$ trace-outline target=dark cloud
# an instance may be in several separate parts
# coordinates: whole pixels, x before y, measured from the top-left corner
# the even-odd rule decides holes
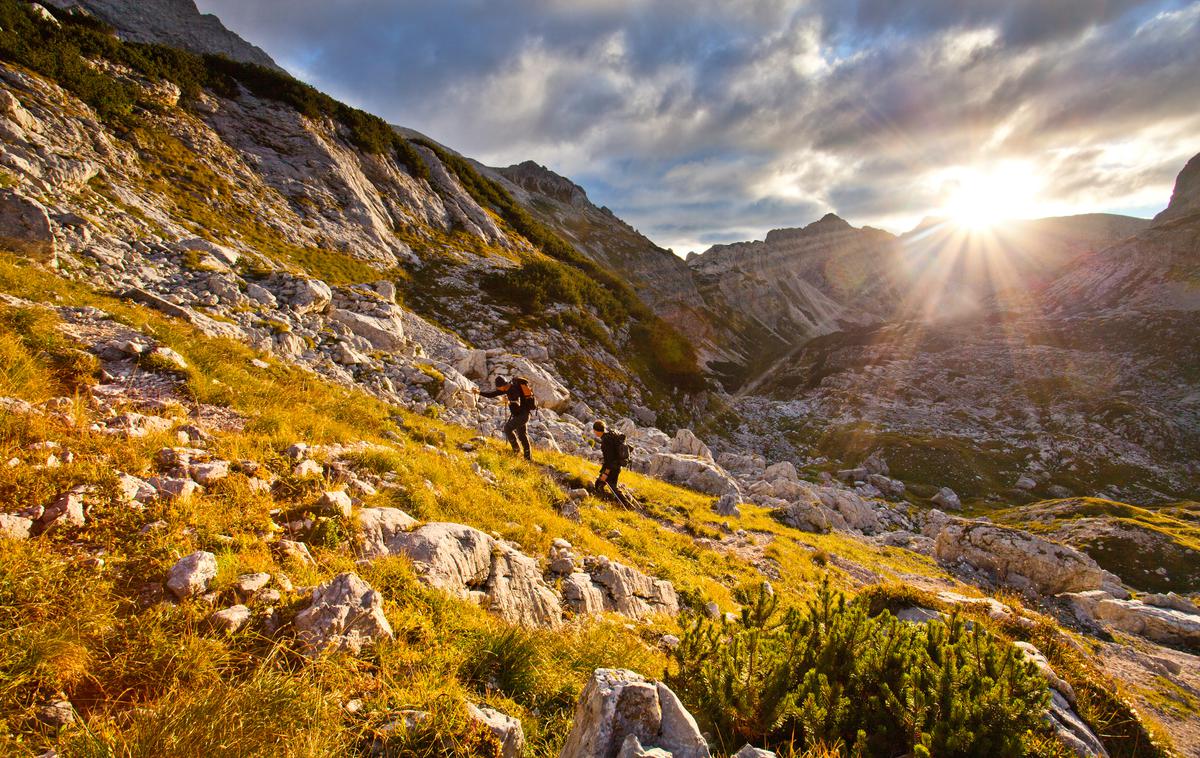
[[[762,235],[769,228],[802,225],[832,209],[852,221],[901,229],[946,203],[946,172],[1017,162],[1036,170],[1041,186],[1037,201],[1047,214],[1166,204],[1174,171],[1200,147],[1200,0],[927,0],[899,3],[882,0],[707,0],[538,0],[417,2],[386,0],[256,0],[200,0],[199,5],[272,54],[282,65],[334,94],[488,162],[502,164],[533,158],[577,179],[591,195],[661,243],[681,248]]]

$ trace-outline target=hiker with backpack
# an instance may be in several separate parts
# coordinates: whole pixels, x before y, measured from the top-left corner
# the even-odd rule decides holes
[[[507,398],[510,415],[503,428],[504,435],[515,453],[523,453],[525,460],[531,460],[531,448],[527,433],[527,425],[531,415],[537,406],[533,390],[528,380],[518,376],[508,380],[501,376],[496,376],[494,391],[483,391],[479,393],[482,397],[493,398],[503,395]]]
[[[626,440],[626,436],[611,430],[607,430],[604,421],[596,420],[593,425],[593,433],[600,441],[602,457],[601,469],[594,486],[598,494],[606,485],[620,504],[627,509],[634,509],[633,505],[618,487],[619,476],[622,469],[630,463],[631,449]]]

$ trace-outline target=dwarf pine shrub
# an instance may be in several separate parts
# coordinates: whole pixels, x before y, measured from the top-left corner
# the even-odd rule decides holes
[[[1021,756],[1031,754],[1036,739],[1043,736],[1048,693],[1045,681],[1005,642],[979,626],[970,627],[953,617],[948,623],[906,624],[885,613],[872,618],[860,604],[847,604],[844,597],[829,588],[827,579],[806,607],[781,609],[777,598],[765,587],[733,623],[697,619],[674,653],[675,672],[668,675],[669,683],[727,751],[747,742],[789,750],[841,744],[845,755]]]

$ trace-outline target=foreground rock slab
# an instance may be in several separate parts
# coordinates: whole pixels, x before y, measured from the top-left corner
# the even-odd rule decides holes
[[[692,716],[684,708],[674,693],[665,684],[649,681],[633,671],[613,669],[596,669],[584,690],[576,709],[572,728],[560,752],[560,758],[611,758],[620,753],[625,746],[635,744],[643,754],[651,754],[655,748],[674,758],[708,758],[711,753]]]
[[[309,654],[330,650],[344,650],[357,654],[374,641],[394,639],[394,633],[383,612],[381,595],[354,573],[343,573],[314,589],[311,604],[297,616],[294,623],[300,640]]]

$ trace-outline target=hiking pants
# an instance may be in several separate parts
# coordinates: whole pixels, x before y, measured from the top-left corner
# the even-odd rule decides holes
[[[527,433],[527,426],[530,414],[526,412],[513,412],[503,428],[504,435],[514,451],[518,453],[523,453],[526,459],[531,459],[531,449]]]
[[[622,469],[618,467],[612,468],[602,468],[600,476],[596,481],[595,488],[598,493],[603,491],[606,486],[620,504],[627,509],[633,510],[635,508],[619,489],[618,485],[619,477]]]

